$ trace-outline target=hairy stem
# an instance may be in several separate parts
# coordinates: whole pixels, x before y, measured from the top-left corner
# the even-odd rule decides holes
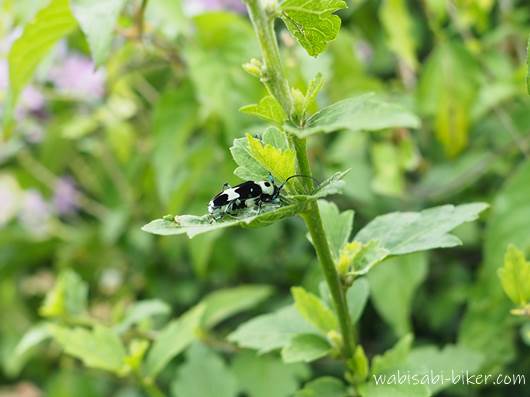
[[[315,249],[333,299],[335,308],[338,318],[344,346],[344,355],[348,358],[352,357],[355,343],[352,325],[343,288],[333,260],[317,204],[313,202],[308,205],[307,211],[302,216],[310,233]],[[292,100],[288,83],[283,68],[276,38],[273,27],[274,19],[263,7],[260,0],[245,0],[254,29],[257,35],[266,69],[266,79],[265,83],[269,91],[281,104],[287,114],[291,114]],[[291,136],[291,141],[295,149],[300,173],[308,176],[312,175],[311,168],[307,157],[306,140]],[[312,190],[313,186],[313,180],[308,177],[305,181],[307,189]]]

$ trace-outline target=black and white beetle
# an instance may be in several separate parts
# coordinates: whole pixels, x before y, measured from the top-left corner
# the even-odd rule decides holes
[[[216,220],[220,219],[226,214],[233,216],[237,215],[240,210],[251,208],[257,209],[259,214],[263,203],[279,204],[281,199],[280,193],[285,185],[291,178],[300,177],[304,177],[313,178],[305,175],[293,175],[289,177],[280,185],[276,184],[271,174],[269,174],[268,180],[262,181],[247,181],[233,187],[225,183],[222,191],[211,200],[208,205],[208,212],[211,219]]]

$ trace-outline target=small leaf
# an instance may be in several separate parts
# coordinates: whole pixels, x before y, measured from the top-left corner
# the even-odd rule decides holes
[[[295,307],[304,318],[315,326],[324,333],[331,331],[337,330],[338,326],[336,317],[332,310],[327,307],[318,297],[306,291],[300,287],[294,287],[290,289],[295,301]]]
[[[135,302],[133,305],[128,308],[123,319],[114,329],[119,333],[123,333],[133,326],[148,318],[156,316],[163,316],[169,314],[171,310],[170,306],[161,300],[153,299],[151,300],[147,300]]]
[[[173,397],[236,397],[238,393],[238,389],[237,380],[232,371],[229,370],[221,357],[201,344],[193,344],[186,354],[186,361],[178,370],[177,375],[171,386]]]
[[[340,213],[338,208],[334,203],[323,200],[318,200],[317,202],[321,215],[323,226],[325,231],[332,255],[335,261],[339,258],[342,247],[347,243],[351,233],[353,225],[354,212],[351,209]]]
[[[161,330],[147,356],[144,368],[145,372],[148,377],[153,378],[177,355],[192,343],[195,338],[195,330],[199,327],[201,319],[205,309],[205,305],[198,305],[186,312],[176,320],[172,321]]]
[[[262,98],[258,104],[244,106],[239,109],[241,112],[259,117],[267,121],[273,122],[279,125],[283,124],[287,117],[282,107],[278,101],[271,95],[268,95]]]
[[[346,293],[346,298],[351,319],[353,323],[357,322],[361,316],[363,312],[370,293],[369,282],[364,278],[360,278],[355,280],[351,287],[350,287]]]
[[[26,331],[16,346],[10,359],[10,362],[8,368],[15,375],[17,375],[27,362],[38,345],[47,340],[52,336],[49,324],[47,323],[38,323]]]
[[[250,351],[242,351],[235,356],[233,363],[232,368],[237,377],[241,392],[246,396],[251,397],[291,397],[298,388],[300,381],[308,378],[311,372],[306,364],[302,363],[290,364],[285,364],[278,358],[273,355],[266,355],[258,356],[254,353]]]
[[[382,355],[375,356],[372,362],[372,374],[380,374],[387,373],[401,366],[406,360],[410,352],[413,340],[413,336],[410,333],[399,340],[392,348],[388,350]]]
[[[399,212],[391,213],[377,217],[362,229],[355,237],[356,241],[366,242],[373,240],[379,241],[384,249],[388,250],[390,255],[399,255],[436,248],[453,247],[461,244],[461,241],[455,236],[448,233],[452,230],[463,223],[476,220],[480,212],[484,211],[489,206],[484,203],[475,203],[456,206],[446,205],[432,208],[418,212]]]
[[[347,7],[343,0],[315,0],[311,1],[303,0],[285,0],[280,7],[280,16],[290,31],[311,56],[316,56],[323,52],[330,41],[334,40],[338,33],[340,28],[341,22],[340,18],[332,13]]]
[[[328,341],[320,336],[313,334],[300,334],[292,338],[289,343],[282,350],[282,360],[287,363],[304,362],[311,362],[325,356],[331,352],[332,348]]]
[[[347,397],[349,394],[347,389],[341,380],[330,376],[324,376],[308,382],[304,386],[304,388],[296,392],[293,397]]]
[[[515,304],[523,306],[527,304],[530,300],[530,264],[525,258],[523,252],[518,249],[513,245],[509,245],[506,252],[504,260],[504,264],[502,268],[498,269],[498,275],[501,281],[503,289],[508,296]]]
[[[70,270],[64,270],[59,276],[52,290],[47,293],[44,302],[38,312],[45,317],[72,317],[81,315],[86,312],[88,289],[87,284],[74,272]]]
[[[271,287],[258,285],[247,285],[233,288],[215,291],[206,297],[203,301],[206,307],[204,315],[201,323],[207,328],[213,327],[228,318],[243,311],[247,310],[260,303],[270,295],[272,291]]]
[[[119,374],[123,367],[126,354],[125,348],[117,335],[109,328],[97,324],[94,329],[90,330],[83,328],[75,328],[71,329],[57,325],[52,325],[51,331],[54,338],[63,348],[66,353],[80,359],[86,366],[110,371]]]
[[[276,180],[283,181],[296,173],[296,155],[293,149],[282,150],[277,148],[270,144],[264,143],[248,134],[247,137],[251,155],[262,167],[271,172],[271,173]]]
[[[304,108],[304,112],[308,112],[308,111],[312,105],[316,100],[317,96],[321,89],[324,83],[323,77],[321,73],[317,73],[315,77],[310,82],[306,91],[305,97]]]
[[[418,128],[420,124],[418,117],[408,110],[397,104],[386,101],[372,93],[369,93],[339,101],[325,108],[316,113],[308,119],[306,125],[301,129],[285,126],[289,131],[302,138],[319,133],[328,133],[341,130],[347,130],[351,132],[381,130],[381,129],[402,127],[405,128]]]
[[[228,340],[236,343],[241,347],[255,349],[260,353],[264,353],[281,348],[289,344],[292,338],[299,334],[317,333],[316,329],[306,322],[293,305],[289,305],[273,313],[259,316],[241,325],[232,333],[228,336]]]
[[[100,66],[106,59],[109,54],[116,21],[127,0],[109,0],[105,1],[81,0],[71,0],[72,11],[88,41],[89,47],[96,66]]]

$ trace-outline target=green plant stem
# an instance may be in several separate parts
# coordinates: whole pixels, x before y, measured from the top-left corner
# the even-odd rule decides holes
[[[339,321],[344,347],[344,355],[348,358],[352,357],[355,343],[352,325],[343,288],[333,260],[317,204],[312,201],[308,206],[307,211],[302,215],[310,234],[328,285]],[[263,9],[260,0],[245,0],[254,29],[257,35],[267,73],[266,85],[271,94],[279,101],[287,114],[291,114],[292,100],[288,83],[284,73],[277,42],[273,27],[274,18]],[[296,153],[299,170],[302,175],[312,176],[311,168],[307,157],[306,140],[292,136],[291,139]],[[307,177],[306,188],[313,190],[313,181]]]
[[[287,114],[291,114],[292,100],[288,83],[284,76],[278,45],[274,31],[274,17],[263,8],[260,0],[243,0],[246,2],[250,18],[254,27],[262,54],[266,74],[262,80],[269,91],[280,103]]]

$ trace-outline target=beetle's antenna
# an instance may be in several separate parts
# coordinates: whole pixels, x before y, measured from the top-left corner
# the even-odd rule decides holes
[[[305,178],[309,178],[313,180],[317,185],[317,187],[320,183],[317,179],[311,176],[298,174],[296,174],[289,177],[280,185],[278,189],[281,190],[288,181],[293,178],[298,177]]]

